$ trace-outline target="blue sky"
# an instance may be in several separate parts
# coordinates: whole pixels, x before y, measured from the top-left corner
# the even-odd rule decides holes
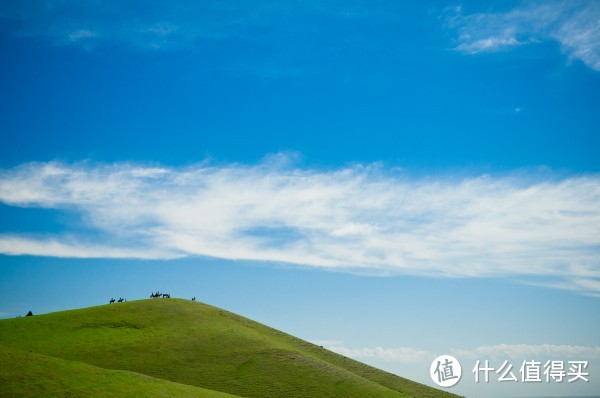
[[[600,4],[593,1],[430,2],[416,5],[389,1],[263,2],[138,2],[4,1],[0,6],[0,104],[0,292],[0,315],[6,317],[100,304],[117,295],[140,299],[157,289],[221,306],[377,366],[429,384],[428,365],[437,354],[453,353],[470,368],[454,391],[472,396],[588,395],[600,391],[600,300],[600,180],[599,173],[600,37]],[[469,370],[477,359],[521,364],[522,360],[590,360],[590,383],[475,385]]]

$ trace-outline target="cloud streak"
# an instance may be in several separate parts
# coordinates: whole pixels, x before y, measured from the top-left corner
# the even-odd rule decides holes
[[[596,1],[565,1],[558,0],[554,1],[525,1],[519,6],[507,12],[464,14],[459,6],[447,20],[448,26],[458,31],[458,44],[456,49],[467,54],[500,51],[527,44],[536,43],[547,40],[558,42],[562,50],[570,60],[579,60],[593,70],[600,71],[600,4]]]
[[[67,242],[54,239],[26,238],[17,236],[5,235],[0,235],[0,253],[8,255],[26,255],[50,257],[77,258],[108,258],[151,259],[172,259],[181,257],[181,254],[170,253],[164,250],[154,250],[147,248],[136,249],[134,248],[123,248],[107,246],[101,246],[87,243],[77,242],[68,242],[68,238],[61,238]]]
[[[497,345],[481,346],[471,349],[450,349],[450,354],[461,360],[501,360],[505,359],[518,360],[540,360],[553,359],[568,360],[572,359],[581,360],[591,360],[600,359],[600,346],[561,345],[545,344],[534,345],[522,344],[499,344]],[[329,344],[320,344],[317,340],[316,344],[322,345],[328,349],[342,355],[360,360],[378,360],[391,363],[428,363],[438,356],[445,353],[436,353],[411,347],[377,347],[349,348],[342,343],[333,341]]]
[[[305,169],[292,166],[285,155],[278,155],[255,165],[228,164],[216,165],[205,163],[182,168],[152,167],[134,164],[91,164],[31,163],[0,171],[0,202],[10,206],[62,209],[76,214],[91,232],[103,236],[102,240],[90,244],[90,237],[82,232],[72,232],[67,236],[31,235],[6,232],[0,235],[0,253],[11,255],[34,255],[68,257],[170,258],[192,256],[208,256],[226,259],[279,262],[324,268],[386,274],[407,274],[443,277],[478,277],[511,276],[559,288],[595,295],[600,293],[600,176],[586,175],[562,178],[528,175],[411,178],[399,172],[372,165],[361,165],[331,170]]]
[[[78,1],[65,0],[40,2],[33,0],[3,2],[0,6],[0,18],[17,22],[15,31],[18,35],[50,38],[56,45],[72,45],[90,49],[102,42],[110,42],[125,43],[136,48],[147,49],[166,49],[191,47],[199,39],[219,39],[244,36],[248,27],[260,26],[266,22],[259,17],[269,10],[267,4],[259,2],[253,5],[243,3],[201,2],[183,1],[174,6],[172,2],[158,1],[151,4],[135,0],[127,3]]]
[[[378,359],[386,362],[399,363],[408,363],[406,364],[431,361],[435,356],[431,352],[409,347],[387,348],[380,347],[368,348],[350,348],[343,346],[327,346],[328,349],[344,356],[360,360],[371,359]]]
[[[452,349],[451,354],[461,358],[476,359],[488,358],[491,359],[527,359],[536,358],[573,359],[600,359],[600,346],[557,345],[549,344],[530,345],[524,344],[500,344],[488,346],[480,346],[474,349],[469,350],[461,349]]]
[[[213,2],[183,1],[174,2],[161,0],[152,2],[134,0],[126,2],[102,1],[49,0],[42,3],[36,0],[10,0],[0,3],[0,18],[13,23],[15,34],[25,37],[44,37],[59,45],[70,45],[91,49],[103,42],[126,44],[138,49],[154,50],[159,49],[186,49],[200,45],[206,40],[219,42],[232,39],[242,39],[252,41],[277,41],[277,36],[296,35],[314,31],[316,22],[312,19],[315,15],[333,19],[344,18],[354,18],[375,12],[370,7],[334,2],[321,2],[313,4],[298,1],[278,2],[270,0]]]

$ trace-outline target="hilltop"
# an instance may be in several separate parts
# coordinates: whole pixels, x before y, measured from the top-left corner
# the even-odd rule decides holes
[[[61,392],[77,389],[81,396],[106,396],[125,387],[139,396],[189,396],[224,397],[234,395],[246,397],[427,397],[456,397],[451,394],[384,372],[230,312],[198,302],[176,299],[149,299],[0,321],[0,396],[37,396],[41,391],[59,396]]]

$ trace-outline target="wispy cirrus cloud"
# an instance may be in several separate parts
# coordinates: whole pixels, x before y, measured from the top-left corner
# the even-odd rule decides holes
[[[133,1],[127,3],[110,1],[101,2],[61,0],[40,2],[35,0],[9,1],[0,4],[0,18],[15,22],[14,33],[22,36],[45,37],[60,45],[73,45],[90,49],[102,42],[124,43],[137,48],[150,49],[190,47],[197,39],[219,39],[244,35],[247,27],[258,26],[265,21],[259,21],[260,10],[264,11],[266,7],[260,3],[253,5],[247,3],[203,2],[186,1],[176,3],[164,1],[149,2]]]
[[[46,237],[40,238],[33,238],[18,236],[4,235],[0,235],[0,253],[8,255],[26,255],[50,257],[77,258],[118,258],[141,259],[171,259],[182,257],[182,254],[159,249],[154,251],[152,248],[144,247],[139,249],[126,247],[122,248],[113,246],[92,244],[93,243],[78,241],[71,242],[71,237],[50,238]]]
[[[331,269],[362,271],[381,274],[408,274],[441,277],[481,277],[510,276],[521,280],[594,295],[600,294],[600,178],[594,174],[566,177],[525,175],[449,177],[445,176],[410,177],[396,171],[373,165],[357,165],[333,170],[305,169],[290,165],[288,156],[278,155],[256,165],[204,163],[182,168],[152,167],[135,164],[94,164],[30,163],[0,172],[0,202],[12,206],[62,209],[76,214],[91,232],[101,233],[102,239],[93,241],[82,231],[61,235],[18,234],[7,231],[0,236],[0,252],[4,254],[73,257],[169,258],[192,256],[211,256],[216,258],[280,262]]]
[[[59,45],[72,45],[91,49],[101,42],[111,42],[124,43],[137,48],[150,49],[188,47],[200,38],[214,38],[234,36],[242,33],[243,29],[229,5],[219,2],[213,3],[183,2],[175,5],[171,2],[158,1],[152,3],[132,1],[127,3],[115,2],[73,1],[69,0],[49,1],[24,0],[3,2],[0,6],[0,18],[14,22],[13,33],[27,37],[44,37]],[[213,20],[219,15],[229,23],[218,23]]]
[[[592,0],[576,0],[572,1],[557,0],[553,1],[525,1],[519,6],[507,12],[464,14],[461,7],[457,7],[447,21],[448,26],[458,32],[458,44],[456,49],[467,54],[504,50],[517,46],[550,40],[558,42],[563,52],[572,60],[580,60],[591,69],[600,71],[600,3]]]
[[[0,20],[13,22],[12,33],[26,37],[44,37],[59,45],[71,45],[91,49],[103,42],[125,44],[140,49],[177,49],[194,47],[200,42],[208,40],[220,42],[227,39],[265,40],[277,42],[279,36],[290,34],[294,36],[314,31],[316,23],[314,15],[332,18],[350,18],[361,17],[374,11],[366,5],[331,2],[321,2],[312,4],[298,1],[279,2],[271,0],[213,2],[181,1],[176,2],[160,0],[151,2],[135,0],[124,2],[113,1],[33,0],[8,0],[0,3]]]

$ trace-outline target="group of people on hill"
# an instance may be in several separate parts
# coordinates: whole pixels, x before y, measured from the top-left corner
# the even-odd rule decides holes
[[[159,291],[155,292],[151,292],[150,298],[169,298],[171,297],[169,293],[161,293]],[[109,304],[111,304],[117,302],[121,303],[122,302],[126,302],[127,300],[123,298],[118,298],[120,299],[116,300],[112,297],[109,302]],[[195,296],[190,300],[195,301],[196,301],[196,297]]]
[[[123,298],[118,298],[120,299],[116,300],[114,298],[110,298],[112,299],[109,302],[109,304],[111,304],[115,302],[116,301],[120,303],[122,302],[126,302],[127,300]]]
[[[157,291],[156,293],[151,293],[150,298],[161,298],[159,297],[166,298],[170,298],[170,294],[166,293],[161,293]]]

